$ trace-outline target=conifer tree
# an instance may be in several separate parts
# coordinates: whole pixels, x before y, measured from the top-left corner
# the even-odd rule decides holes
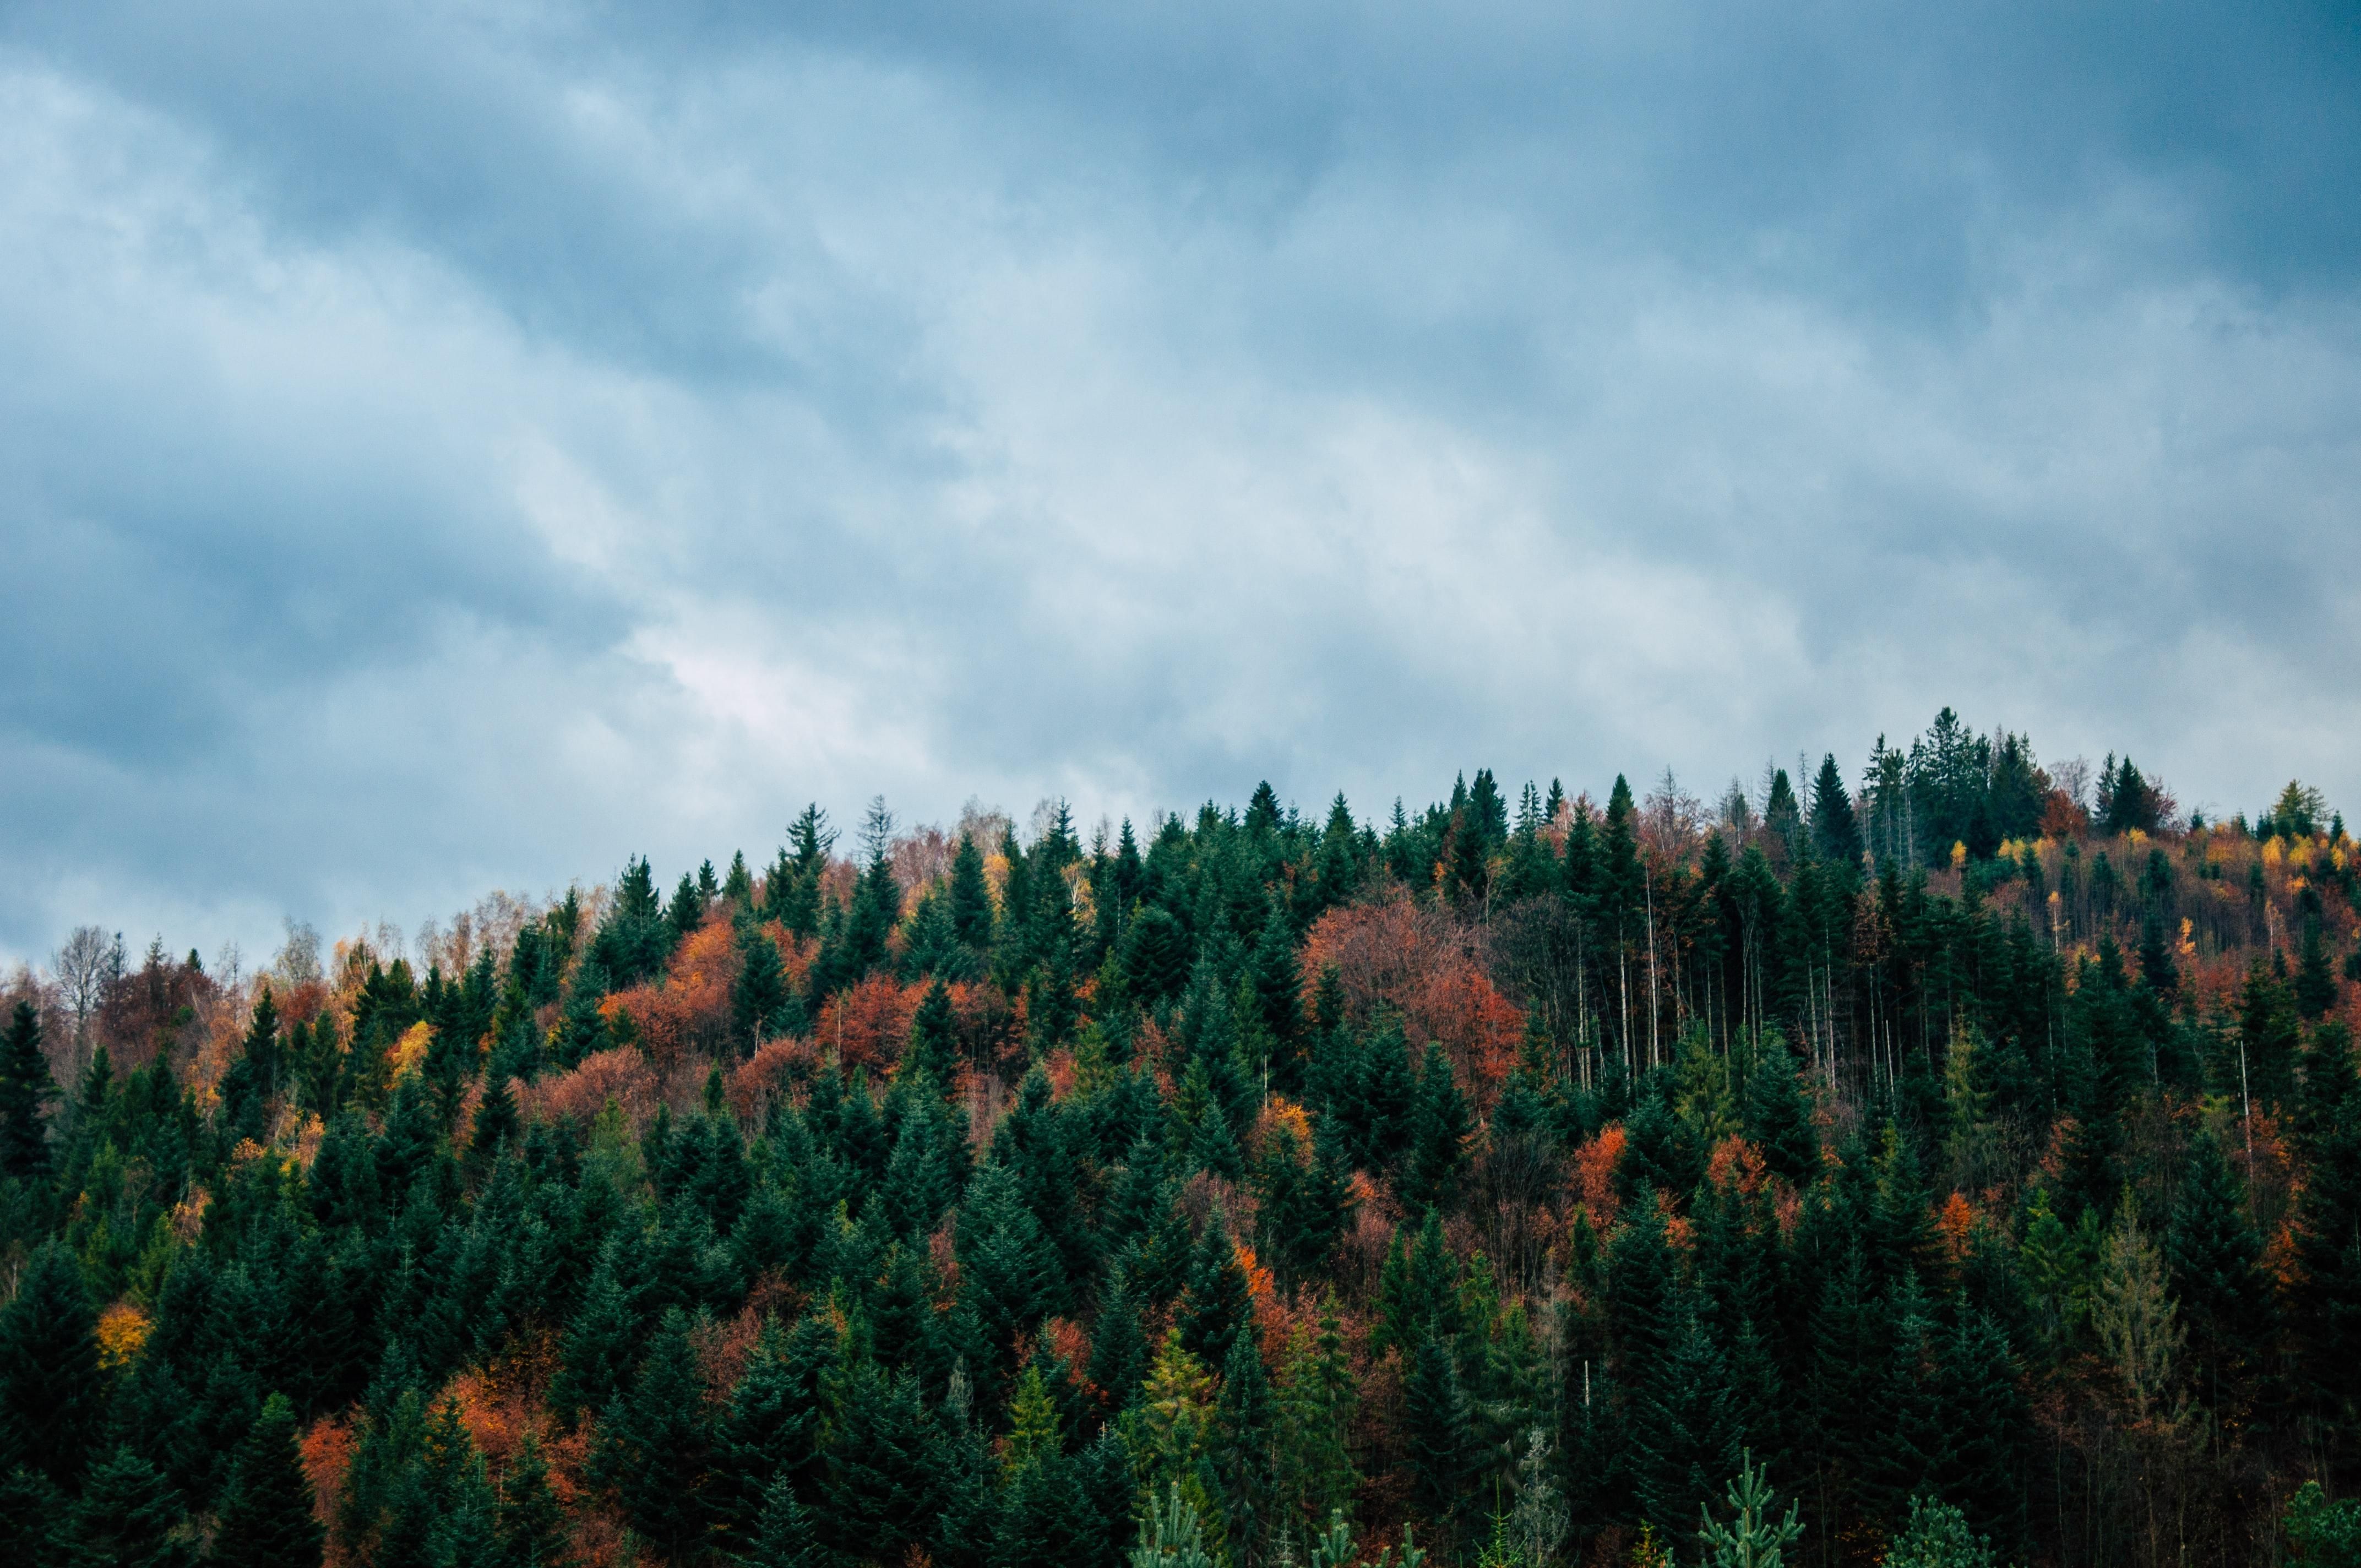
[[[732,1021],[739,1054],[749,1054],[760,1039],[782,1030],[790,996],[788,981],[777,948],[762,927],[748,920],[739,927],[738,945],[742,964],[731,988]]]
[[[586,959],[576,974],[562,1017],[551,1038],[549,1055],[558,1069],[566,1071],[578,1066],[587,1057],[607,1049],[611,1042],[609,1025],[599,1005],[607,981],[604,972],[596,966],[595,960]]]
[[[4,1036],[0,1034],[0,1176],[35,1181],[47,1176],[50,1168],[47,1107],[59,1094],[41,1048],[41,1029],[38,1013],[29,1001],[17,1001]]]
[[[496,1552],[489,1568],[556,1568],[570,1558],[570,1529],[564,1510],[549,1484],[547,1465],[535,1435],[527,1432],[500,1482],[495,1525]],[[743,872],[742,858],[732,864],[732,879]]]
[[[959,940],[979,953],[988,952],[993,946],[994,916],[983,856],[969,834],[962,833],[952,861],[947,893],[954,934]]]
[[[1091,1380],[1119,1410],[1137,1392],[1148,1366],[1148,1347],[1127,1279],[1128,1270],[1120,1259],[1105,1274],[1093,1326]]]
[[[1216,1203],[1192,1252],[1186,1295],[1177,1315],[1184,1349],[1209,1365],[1225,1365],[1233,1343],[1243,1332],[1250,1332],[1250,1301],[1248,1286],[1221,1207]]]
[[[1745,1124],[1748,1135],[1763,1151],[1767,1167],[1798,1187],[1807,1186],[1818,1175],[1819,1146],[1794,1058],[1776,1034],[1765,1037],[1745,1079]]]
[[[1971,1532],[1967,1518],[1959,1508],[1920,1495],[1911,1499],[1909,1519],[1904,1530],[1896,1537],[1884,1560],[1886,1568],[1999,1568],[1999,1559],[1986,1540]]]
[[[1349,1506],[1357,1479],[1347,1442],[1356,1399],[1335,1296],[1332,1290],[1323,1297],[1322,1317],[1316,1334],[1300,1324],[1290,1338],[1276,1402],[1275,1480],[1282,1527],[1310,1531],[1317,1523]]]
[[[323,1557],[323,1532],[314,1516],[312,1486],[303,1470],[293,1407],[284,1396],[273,1393],[264,1403],[255,1424],[234,1459],[228,1484],[218,1505],[212,1554],[215,1561],[252,1568],[318,1568]]]
[[[1773,1492],[1763,1469],[1753,1464],[1751,1454],[1742,1454],[1740,1475],[1729,1484],[1725,1504],[1732,1516],[1727,1523],[1718,1522],[1706,1513],[1698,1539],[1709,1568],[1780,1568],[1784,1552],[1802,1533],[1798,1504],[1791,1502],[1784,1519],[1773,1519]]]
[[[2328,1428],[2350,1431],[2361,1405],[2361,1107],[2349,1098],[2334,1124],[2320,1137],[2305,1187],[2298,1200],[2293,1228],[2297,1260],[2303,1269],[2302,1283],[2290,1305],[2301,1347],[2302,1374],[2315,1417]]]
[[[2021,1371],[2004,1329],[1989,1314],[1961,1302],[1954,1304],[1949,1322],[1936,1337],[1938,1400],[1929,1420],[1928,1481],[1949,1501],[1961,1506],[1980,1528],[2009,1541],[2016,1538],[2023,1523],[2024,1451],[2031,1421],[2020,1381]]]
[[[1214,1421],[1214,1456],[1233,1561],[1239,1568],[1250,1568],[1265,1560],[1264,1540],[1273,1528],[1275,1508],[1275,1480],[1272,1451],[1276,1416],[1272,1393],[1251,1329],[1235,1336],[1225,1359]]]
[[[2295,1066],[2301,1045],[2301,1026],[2294,1000],[2287,985],[2258,963],[2251,968],[2242,992],[2239,1031],[2246,1091],[2256,1104],[2275,1104],[2293,1097]]]
[[[1213,1568],[1216,1558],[1207,1550],[1202,1518],[1176,1481],[1160,1498],[1154,1498],[1140,1522],[1138,1540],[1128,1559],[1128,1568]]]
[[[19,1462],[38,1470],[60,1489],[73,1487],[104,1421],[104,1389],[98,1364],[96,1321],[79,1266],[62,1243],[49,1241],[38,1247],[25,1265],[15,1296],[0,1312],[0,1473]]]
[[[1815,847],[1822,858],[1849,866],[1858,866],[1862,857],[1861,838],[1850,796],[1846,791],[1833,754],[1826,754],[1811,789],[1810,823]]]
[[[1175,997],[1189,979],[1190,953],[1188,934],[1169,910],[1153,904],[1144,905],[1129,923],[1117,953],[1117,967],[1122,978],[1125,997],[1139,1006],[1152,1008]]]
[[[1682,1530],[1711,1497],[1713,1477],[1730,1475],[1740,1464],[1740,1431],[1731,1409],[1726,1365],[1706,1325],[1691,1311],[1678,1329],[1669,1353],[1635,1403],[1633,1463],[1639,1497],[1648,1516],[1668,1538]]]
[[[2219,1409],[2250,1370],[2258,1366],[2268,1336],[2270,1298],[2260,1278],[2261,1241],[2248,1219],[2243,1196],[2216,1137],[2202,1129],[2191,1142],[2190,1160],[2166,1243],[2173,1293],[2180,1307],[2200,1372],[2200,1393]]]
[[[930,983],[912,1018],[907,1046],[903,1059],[903,1072],[925,1075],[944,1091],[951,1086],[958,1058],[955,1013],[949,987],[939,976]]]
[[[1411,1504],[1413,1513],[1448,1535],[1466,1497],[1466,1485],[1477,1462],[1472,1437],[1472,1413],[1449,1346],[1430,1334],[1421,1338],[1407,1358],[1401,1423],[1404,1461],[1409,1473]]]
[[[62,1568],[187,1568],[198,1556],[185,1529],[186,1512],[169,1481],[148,1461],[120,1444],[93,1463],[77,1500],[62,1519],[52,1517],[48,1560]],[[21,1560],[29,1564],[40,1563],[43,1554],[37,1548]],[[215,1561],[240,1561],[216,1552]]]
[[[996,1161],[977,1173],[958,1219],[959,1259],[963,1279],[962,1303],[972,1307],[997,1391],[999,1376],[1014,1368],[1016,1335],[1031,1329],[1048,1310],[1063,1282],[1057,1276],[1054,1256],[1030,1208],[1024,1201],[1016,1175]]]
[[[667,928],[668,953],[697,930],[703,922],[708,896],[693,874],[684,872],[665,914],[664,920]]]
[[[1408,1159],[1403,1177],[1403,1200],[1411,1212],[1431,1208],[1448,1208],[1454,1195],[1456,1177],[1473,1126],[1473,1115],[1455,1082],[1450,1061],[1435,1044],[1426,1047],[1411,1112]]]
[[[623,1277],[626,1255],[620,1238],[612,1238],[601,1249],[579,1308],[569,1325],[563,1345],[562,1366],[549,1392],[552,1407],[566,1416],[601,1411],[626,1388],[645,1327],[633,1293]]]
[[[469,1141],[467,1166],[478,1180],[488,1172],[502,1146],[517,1140],[521,1134],[521,1121],[515,1097],[506,1075],[491,1075],[477,1109]]]
[[[713,1457],[713,1436],[686,1313],[668,1308],[629,1393],[612,1403],[601,1421],[593,1465],[594,1477],[614,1491],[634,1531],[670,1557],[681,1559],[704,1534],[706,1504]]]
[[[1642,1187],[1626,1206],[1627,1221],[1617,1234],[1609,1254],[1607,1316],[1607,1335],[1620,1385],[1630,1391],[1647,1387],[1671,1349],[1675,1284],[1665,1245],[1663,1217],[1651,1189]]]
[[[834,1556],[817,1542],[808,1511],[799,1501],[788,1478],[782,1476],[770,1486],[758,1532],[741,1560],[750,1568],[830,1568]]]
[[[927,1539],[945,1503],[944,1475],[931,1422],[911,1378],[887,1375],[873,1362],[853,1364],[840,1385],[835,1424],[817,1533],[841,1552],[896,1562]]]
[[[1245,1178],[1245,1158],[1230,1125],[1229,1117],[1219,1100],[1209,1096],[1191,1142],[1189,1158],[1191,1167],[1234,1183]]]

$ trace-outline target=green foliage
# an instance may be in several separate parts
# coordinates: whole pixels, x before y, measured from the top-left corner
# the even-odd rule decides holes
[[[68,1249],[53,1241],[43,1244],[26,1263],[14,1297],[0,1312],[0,1470],[21,1463],[39,1471],[60,1489],[74,1486],[104,1422],[105,1393],[98,1365],[95,1317],[79,1268]]]
[[[1137,1542],[1129,1556],[1129,1568],[1213,1568],[1215,1559],[1207,1552],[1199,1513],[1175,1482],[1160,1500],[1151,1505],[1140,1524]]]
[[[2361,1568],[2361,1500],[2347,1498],[2330,1504],[2318,1481],[2307,1480],[2290,1499],[2284,1512],[2283,1524],[2296,1561],[2309,1568]]]
[[[1604,810],[1471,767],[1447,804],[1303,821],[1272,792],[1084,844],[1055,808],[1032,841],[963,839],[929,883],[873,807],[856,865],[831,868],[833,836],[811,807],[763,877],[699,869],[664,898],[634,856],[597,926],[572,896],[448,974],[353,949],[325,994],[275,975],[237,1035],[202,1034],[247,999],[159,948],[86,1020],[89,1066],[60,1107],[27,1009],[0,1043],[0,1555],[17,1561],[317,1561],[297,1431],[349,1422],[334,1545],[350,1563],[547,1564],[610,1538],[642,1562],[1114,1563],[1148,1514],[1150,1552],[1240,1567],[1351,1561],[1411,1519],[1440,1558],[1540,1565],[1686,1540],[1702,1508],[1707,1561],[1965,1561],[2069,1559],[2169,1516],[2193,1560],[2247,1561],[2242,1502],[2319,1474],[2307,1521],[2361,1471],[2361,1099],[2337,969],[2359,879],[2281,802],[2274,861],[2236,830],[2093,840],[2059,803],[2021,736],[1978,736],[1951,714],[1845,784],[1832,757],[1685,841],[1676,788],[1643,803],[1619,779]],[[736,1061],[866,975],[836,1060],[792,1046],[734,1079]],[[492,1478],[449,1394],[524,1404],[539,1431]],[[741,959],[726,997],[684,984],[678,943],[724,912]],[[2102,823],[2155,806],[2150,780],[2111,762]],[[775,921],[820,951],[800,992],[789,981]],[[2324,1562],[2334,1536],[2290,1516],[2287,1541]],[[423,1059],[396,1060],[405,1028],[425,1022]],[[1249,1219],[1263,1300],[1236,1245]]]
[[[1955,1507],[1921,1496],[1911,1498],[1908,1524],[1894,1540],[1884,1560],[1887,1568],[1998,1568],[1998,1559],[1986,1539],[1971,1532],[1966,1516]]]
[[[1719,1522],[1701,1508],[1699,1541],[1704,1561],[1712,1568],[1779,1568],[1785,1552],[1802,1534],[1798,1504],[1791,1502],[1784,1517],[1773,1518],[1773,1494],[1763,1470],[1754,1464],[1751,1453],[1741,1453],[1740,1474],[1728,1484],[1724,1500],[1730,1518]]]
[[[324,1533],[314,1517],[312,1487],[302,1467],[294,1410],[284,1396],[274,1394],[265,1401],[252,1430],[234,1460],[227,1486],[219,1503],[212,1550],[214,1560],[258,1568],[317,1568],[323,1556]]]
[[[0,1177],[36,1181],[49,1173],[50,1157],[48,1140],[48,1106],[59,1094],[41,1048],[41,1030],[38,1014],[29,1001],[16,1001],[5,1034],[0,1034]]]
[[[56,1547],[50,1561],[68,1568],[181,1568],[197,1561],[196,1545],[182,1505],[168,1480],[149,1462],[120,1445],[94,1462],[83,1482],[81,1496],[54,1533]],[[267,1568],[298,1558],[247,1558],[236,1555],[235,1541],[226,1551],[217,1541],[213,1560],[226,1563],[257,1563]],[[314,1525],[312,1565],[320,1563]],[[308,1488],[304,1500],[309,1521]]]
[[[548,1482],[548,1469],[536,1437],[527,1432],[500,1483],[495,1533],[497,1551],[491,1561],[493,1568],[553,1568],[569,1559],[569,1523]],[[733,865],[733,879],[740,867]]]

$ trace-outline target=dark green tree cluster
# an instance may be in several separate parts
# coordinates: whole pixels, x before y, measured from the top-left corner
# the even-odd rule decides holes
[[[1851,795],[1833,756],[1706,821],[1669,779],[1642,799],[1619,778],[1603,805],[1476,772],[1436,806],[1363,825],[1341,798],[1307,820],[1262,785],[1246,804],[1082,838],[1060,806],[1030,836],[961,834],[927,880],[878,802],[848,862],[815,806],[759,878],[740,855],[661,885],[636,856],[604,905],[573,896],[447,972],[353,948],[325,986],[282,973],[239,997],[155,950],[76,1057],[28,994],[0,1037],[0,1532],[13,1563],[559,1563],[620,1541],[642,1563],[798,1564],[1343,1561],[1373,1533],[1420,1562],[1573,1562],[1656,1542],[1704,1562],[2114,1561],[2171,1497],[2180,1536],[2219,1561],[2266,1561],[2300,1479],[2294,1541],[2333,1542],[2361,1460],[2361,1113],[2341,950],[2355,919],[2345,841],[2299,790],[2253,832],[2177,828],[2154,782],[2110,758],[2087,839],[2027,837],[2075,822],[2021,736],[1976,737],[1949,713]],[[725,935],[735,966],[706,1059],[664,1063],[678,1097],[585,1103],[588,1056],[640,1048],[631,1004]],[[880,1064],[847,1070],[811,1028],[852,987],[886,988],[908,1022]],[[1421,986],[1433,965],[1499,1005],[1480,1039]],[[199,1003],[239,1021],[226,1065],[196,1048]],[[522,1388],[523,1431],[481,1424],[483,1387]],[[313,1496],[310,1436],[344,1457],[334,1496]],[[769,1040],[767,1093],[729,1076]]]

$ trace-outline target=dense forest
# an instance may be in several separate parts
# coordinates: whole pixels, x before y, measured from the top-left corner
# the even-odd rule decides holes
[[[2205,821],[2127,759],[2042,767],[2025,737],[1975,734],[1949,711],[1903,749],[1879,743],[1850,787],[1833,756],[1700,802],[1671,777],[1594,797],[1475,774],[1426,809],[1297,811],[1263,785],[1245,806],[1081,829],[1063,806],[906,832],[877,803],[848,840],[808,807],[767,865],[728,855],[664,883],[645,861],[546,902],[496,896],[447,923],[323,944],[300,927],[263,973],[85,930],[13,989],[0,1062],[0,1557],[12,1563],[690,1564],[1902,1564],[2361,1562],[2361,1092],[2352,1046],[2361,847],[2301,784],[2249,818]]]

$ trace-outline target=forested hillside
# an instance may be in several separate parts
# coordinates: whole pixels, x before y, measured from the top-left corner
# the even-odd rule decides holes
[[[1974,735],[1950,715],[1848,779],[1834,758],[1704,805],[1672,781],[1591,796],[1475,774],[1425,810],[1293,809],[1260,787],[1245,806],[1085,831],[1062,808],[901,833],[880,804],[847,841],[807,808],[773,857],[622,872],[544,904],[498,898],[414,938],[291,942],[258,976],[82,933],[51,975],[21,975],[0,1057],[0,1486],[6,1563],[1005,1564],[1730,1563],[2355,1563],[2360,1545],[2361,1364],[2361,1096],[2351,1042],[2361,847],[2297,784],[2249,821],[2195,818],[2128,760],[2044,771],[2024,737]]]

